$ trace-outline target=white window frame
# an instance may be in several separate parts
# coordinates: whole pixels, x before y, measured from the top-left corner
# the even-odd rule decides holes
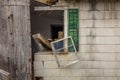
[[[59,68],[65,68],[69,66],[78,62],[79,60],[78,52],[77,51],[75,47],[75,45],[71,36],[64,38],[51,42],[51,44],[53,52],[54,55]],[[71,42],[71,44],[74,50],[74,52],[72,53],[64,53],[67,54],[67,58],[68,60],[66,61],[70,61],[68,63],[64,64],[61,63],[59,59],[60,55],[58,54],[60,54],[58,50],[63,50],[68,48],[68,45],[67,48],[63,46],[62,48],[56,49],[55,48],[54,44],[58,43],[65,40],[67,41],[69,39]],[[69,54],[74,54],[74,56],[71,56],[75,58],[74,60],[71,60],[71,58],[68,59]],[[64,60],[61,61],[64,62]]]
[[[68,7],[63,7],[51,6],[52,7],[49,6],[47,7],[34,7],[34,11],[43,11],[56,10],[63,10],[64,12],[63,16],[64,14],[63,18],[64,17],[63,25],[64,24],[63,26],[64,28],[64,38],[68,37]],[[67,47],[67,44],[64,45]],[[66,41],[66,43],[67,43],[67,42]]]

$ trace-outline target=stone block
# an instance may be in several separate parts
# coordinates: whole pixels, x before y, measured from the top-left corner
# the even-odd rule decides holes
[[[91,44],[98,45],[104,45],[102,44],[107,45],[119,45],[120,43],[120,37],[116,37],[112,36],[114,37],[80,37],[80,42],[79,40],[80,45],[83,44],[89,44],[87,45]]]

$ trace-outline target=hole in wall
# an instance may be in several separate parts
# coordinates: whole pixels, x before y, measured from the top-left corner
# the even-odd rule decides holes
[[[44,77],[35,77],[35,80],[44,80]]]

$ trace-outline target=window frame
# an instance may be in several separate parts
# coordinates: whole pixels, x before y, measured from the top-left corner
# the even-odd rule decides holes
[[[63,10],[64,11],[63,16],[64,20],[63,18],[64,22],[63,20],[63,25],[64,31],[63,29],[64,34],[64,38],[65,38],[69,36],[68,33],[69,30],[67,29],[69,28],[68,21],[68,10],[71,9],[78,9],[78,35],[77,33],[78,37],[78,50],[77,50],[79,53],[79,8],[75,7],[62,7],[58,6],[60,7],[55,6],[51,7],[49,6],[43,7],[37,6],[39,7],[35,7],[34,10],[37,11],[51,10]],[[67,45],[68,42],[66,42],[65,46],[67,47],[68,43]]]

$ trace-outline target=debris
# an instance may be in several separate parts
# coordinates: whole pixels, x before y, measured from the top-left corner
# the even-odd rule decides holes
[[[9,73],[5,71],[0,69],[0,80],[10,80],[10,73]]]
[[[53,49],[52,48],[49,41],[44,38],[39,32],[38,34],[36,34],[32,35],[33,38],[38,45],[41,44],[45,49],[49,50]]]
[[[57,3],[55,2],[58,2],[58,0],[34,0],[40,2],[41,3],[49,5],[53,5]]]

